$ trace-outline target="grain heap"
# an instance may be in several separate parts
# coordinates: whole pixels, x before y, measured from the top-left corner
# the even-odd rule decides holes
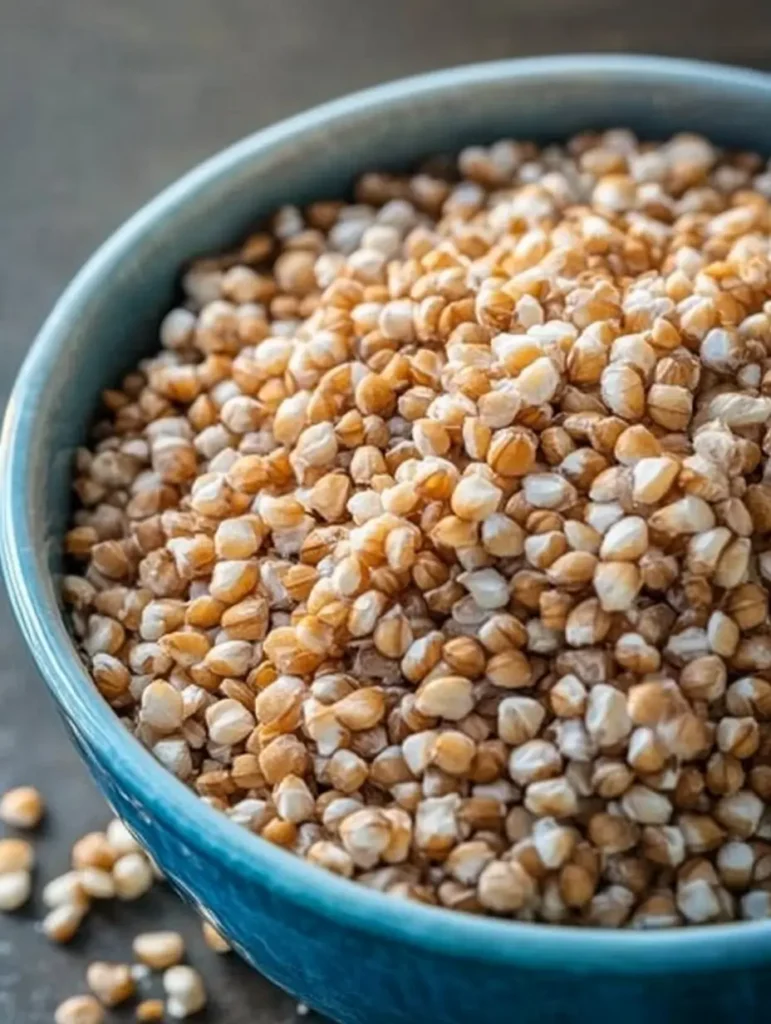
[[[55,1009],[54,1024],[105,1024],[105,1008],[113,1008],[139,998],[133,1017],[143,1024],[170,1018],[184,1019],[198,1013],[208,1002],[200,972],[181,962],[186,952],[183,936],[173,930],[141,933],[134,938],[132,949],[138,963],[90,961],[84,976],[89,993],[68,997]],[[104,831],[89,832],[76,841],[71,850],[71,870],[49,880],[42,889],[42,901],[48,911],[39,924],[39,931],[54,944],[70,944],[95,906],[115,901],[132,902],[149,893],[161,874],[120,819],[112,819]],[[37,859],[36,847],[26,838],[11,836],[0,838],[0,915],[16,912],[26,906],[32,894],[32,881]],[[16,830],[34,830],[44,817],[45,807],[40,793],[33,786],[19,786],[0,795],[0,822]],[[209,921],[202,921],[203,942],[215,953],[223,954],[230,951],[230,945]],[[161,972],[166,999],[141,998],[151,971]]]
[[[82,568],[63,582],[73,626],[96,685],[137,737],[176,775],[237,822],[323,867],[377,889],[452,908],[548,922],[645,928],[769,916],[771,906],[771,638],[767,587],[771,574],[771,173],[751,154],[726,155],[692,134],[646,145],[624,130],[575,137],[563,149],[506,141],[461,152],[455,167],[430,165],[414,176],[365,175],[353,203],[317,202],[304,211],[288,206],[237,252],[194,264],[184,277],[185,300],[160,325],[161,352],[103,395],[109,415],[95,427],[94,448],[78,452],[75,488],[81,506],[65,547]]]

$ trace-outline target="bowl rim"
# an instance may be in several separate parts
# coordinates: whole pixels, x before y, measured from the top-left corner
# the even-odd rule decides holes
[[[222,150],[175,181],[130,218],[94,253],[68,286],[40,330],[22,366],[8,402],[0,445],[0,558],[13,610],[38,668],[60,708],[89,747],[96,747],[129,799],[158,817],[184,848],[186,844],[226,864],[243,880],[253,879],[294,906],[368,934],[444,956],[470,961],[563,970],[599,970],[606,974],[630,974],[743,967],[768,961],[771,921],[737,922],[717,926],[656,931],[593,929],[484,918],[392,898],[326,872],[248,832],[208,806],[153,758],[126,730],[92,684],[65,629],[50,575],[39,562],[29,496],[39,394],[43,392],[61,344],[77,324],[79,308],[161,218],[171,217],[214,183],[224,180],[261,151],[286,143],[319,125],[390,107],[407,99],[503,80],[511,83],[540,76],[545,80],[602,75],[610,78],[663,83],[681,87],[722,84],[727,88],[766,96],[771,105],[771,74],[700,61],[618,54],[583,54],[503,60],[466,65],[407,77],[332,100],[259,131]]]

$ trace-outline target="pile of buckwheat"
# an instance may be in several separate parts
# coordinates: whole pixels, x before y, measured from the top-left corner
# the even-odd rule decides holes
[[[771,549],[771,173],[754,154],[724,154],[693,134],[651,145],[621,130],[575,137],[564,147],[503,141],[409,176],[364,175],[355,200],[283,208],[236,252],[195,263],[183,277],[184,301],[160,325],[161,352],[104,394],[107,414],[77,457],[75,488],[80,504],[65,549],[82,568],[63,583],[72,623],[94,682],[128,727],[170,771],[238,823],[326,869],[376,889],[455,909],[546,922],[651,928],[771,916],[771,629],[768,605]]]
[[[184,1019],[195,1015],[207,1005],[207,995],[201,975],[194,967],[181,963],[187,952],[182,934],[169,930],[137,934],[132,943],[133,962],[91,961],[85,970],[85,985],[89,993],[68,997],[55,1009],[54,1024],[105,1024],[105,1010],[134,1002],[134,1019],[142,1024],[169,1019]],[[104,831],[89,832],[72,845],[69,870],[49,880],[42,888],[42,901],[47,911],[37,927],[52,944],[68,944],[73,940],[96,905],[112,902],[132,902],[147,894],[162,875],[122,821],[113,818]],[[29,905],[37,859],[36,848],[28,838],[14,835],[0,838],[0,914],[14,913]],[[46,810],[40,793],[32,786],[19,786],[0,796],[0,823],[25,833],[38,827]],[[229,952],[231,948],[210,922],[202,922],[203,939],[210,950],[220,955]],[[149,996],[152,971],[161,975],[164,998]]]

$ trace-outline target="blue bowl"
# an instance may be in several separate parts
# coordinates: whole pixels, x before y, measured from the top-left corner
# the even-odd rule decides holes
[[[65,627],[57,595],[61,540],[70,506],[69,485],[73,448],[84,439],[101,391],[154,346],[160,316],[172,303],[180,267],[190,256],[227,248],[258,218],[283,202],[342,195],[361,170],[405,167],[418,157],[505,135],[552,140],[589,127],[628,126],[652,138],[687,129],[703,132],[719,143],[771,152],[771,78],[757,73],[690,62],[621,56],[587,56],[508,61],[434,73],[377,88],[320,107],[242,141],[188,174],[133,217],[89,261],[57,304],[31,349],[9,402],[2,441],[0,548],[8,589],[24,635],[78,747],[110,803],[134,830],[179,890],[231,937],[238,952],[277,984],[338,1022],[392,1024],[422,1020],[455,1024],[608,1022],[767,1021],[771,1005],[771,921],[658,933],[618,932],[495,921],[395,900],[323,872],[246,832],[206,806],[168,773],[127,733],[88,679]]]

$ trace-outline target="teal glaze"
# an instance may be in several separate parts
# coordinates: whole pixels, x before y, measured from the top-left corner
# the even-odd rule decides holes
[[[277,203],[340,195],[362,169],[405,166],[418,157],[503,135],[555,139],[585,128],[628,125],[651,137],[687,129],[704,132],[719,142],[771,152],[771,78],[758,73],[682,61],[622,56],[587,56],[508,61],[444,71],[391,84],[331,103],[252,136],[216,156],[173,185],[130,220],[91,259],[60,299],[30,351],[10,399],[2,439],[0,550],[11,600],[29,647],[81,753],[111,804],[143,841],[176,887],[231,937],[237,949],[268,977],[316,1009],[345,1024],[490,1024],[508,1019],[523,1024],[726,1022],[766,1022],[771,1014],[771,921],[659,933],[592,931],[495,921],[397,901],[322,872],[247,833],[207,807],[165,771],[120,725],[85,674],[62,620],[56,593],[61,537],[69,506],[68,479],[73,448],[83,440],[100,391],[153,346],[158,320],[171,302],[181,265],[194,254],[225,248]]]

